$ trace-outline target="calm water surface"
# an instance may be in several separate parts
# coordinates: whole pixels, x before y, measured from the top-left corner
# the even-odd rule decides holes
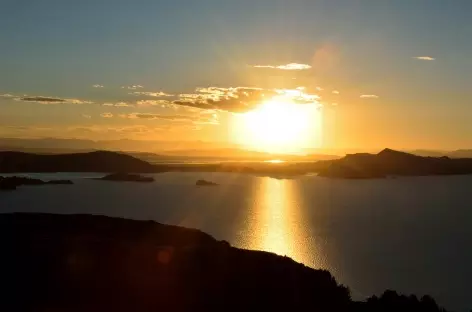
[[[472,176],[425,177],[356,181],[328,179],[312,176],[288,180],[224,173],[167,173],[155,175],[156,182],[148,184],[118,183],[83,179],[98,174],[60,174],[31,174],[44,179],[61,178],[74,179],[75,186],[57,186],[21,187],[17,191],[0,193],[0,212],[26,211],[64,213],[90,213],[139,219],[150,219],[165,223],[198,228],[221,240],[226,240],[236,247],[265,250],[288,256],[311,267],[329,269],[338,281],[350,287],[353,297],[357,299],[380,293],[389,288],[407,293],[430,294],[448,308],[464,311],[472,308]],[[202,178],[222,184],[217,187],[195,187],[195,181]]]

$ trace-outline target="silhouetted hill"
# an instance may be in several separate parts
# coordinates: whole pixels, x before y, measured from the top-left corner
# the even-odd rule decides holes
[[[331,161],[329,165],[322,168],[319,172],[320,176],[328,177],[351,178],[376,178],[385,177],[390,175],[407,176],[434,175],[472,174],[472,159],[452,159],[446,156],[440,157],[424,157],[389,149],[385,149],[377,154],[350,154],[338,160]]]
[[[16,152],[0,152],[0,172],[151,172],[155,169],[151,164],[128,155],[112,152],[98,151],[97,152],[54,155],[45,155]]]
[[[311,269],[288,258],[265,252],[244,250],[231,247],[227,242],[218,241],[201,231],[166,225],[150,221],[139,221],[87,215],[4,214],[0,218],[0,242],[2,249],[0,260],[0,283],[2,290],[0,311],[233,311],[440,311],[433,299],[429,297],[421,298],[400,296],[393,292],[387,292],[379,298],[373,297],[366,302],[351,302],[348,289],[338,284],[328,271]]]
[[[70,185],[74,183],[70,180],[56,180],[44,181],[39,179],[35,179],[26,177],[20,177],[16,176],[10,177],[4,177],[0,176],[0,190],[15,190],[18,186],[25,185]]]

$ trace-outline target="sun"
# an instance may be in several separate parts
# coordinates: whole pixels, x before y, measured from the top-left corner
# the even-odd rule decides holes
[[[274,153],[299,153],[303,151],[303,148],[312,147],[317,144],[316,140],[318,127],[320,123],[319,111],[315,105],[303,104],[297,104],[284,98],[279,99],[275,98],[263,103],[253,110],[241,115],[237,123],[237,141],[249,148]]]

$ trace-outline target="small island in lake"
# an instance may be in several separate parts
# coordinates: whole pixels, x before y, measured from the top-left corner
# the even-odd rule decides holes
[[[56,180],[44,181],[39,179],[35,179],[26,177],[16,176],[8,177],[4,177],[0,176],[0,190],[14,190],[18,187],[24,185],[70,185],[74,183],[70,180]]]
[[[154,178],[150,177],[148,177],[136,174],[122,173],[112,173],[96,180],[111,181],[134,182],[142,182],[147,183],[154,182]]]
[[[196,183],[197,186],[217,186],[220,185],[214,182],[209,181],[201,179],[199,180],[197,180]]]

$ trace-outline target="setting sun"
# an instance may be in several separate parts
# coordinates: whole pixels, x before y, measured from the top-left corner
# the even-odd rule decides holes
[[[278,153],[282,152],[297,153],[301,153],[303,148],[316,146],[319,142],[320,114],[316,105],[310,104],[298,104],[284,98],[273,98],[273,99],[263,103],[253,110],[238,117],[237,128],[237,140],[250,148],[267,152]]]

